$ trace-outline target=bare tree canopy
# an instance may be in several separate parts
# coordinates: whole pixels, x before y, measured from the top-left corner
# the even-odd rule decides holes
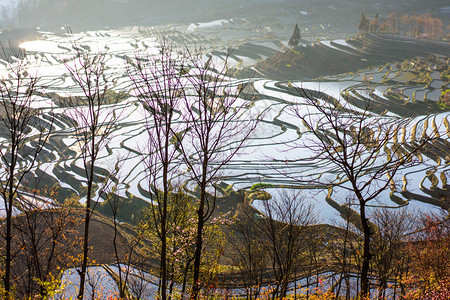
[[[17,62],[7,64],[10,77],[0,79],[0,134],[1,138],[0,145],[0,193],[3,201],[1,213],[2,223],[6,222],[1,234],[5,242],[2,256],[5,266],[5,270],[2,274],[4,292],[3,297],[9,299],[13,297],[12,290],[12,280],[11,267],[15,255],[11,247],[13,235],[12,220],[13,216],[21,210],[26,210],[30,208],[25,202],[21,201],[21,194],[27,183],[29,174],[44,157],[40,156],[48,139],[53,123],[43,121],[38,117],[43,114],[42,110],[34,106],[33,102],[38,85],[38,77],[29,73],[24,57],[19,55]]]
[[[303,124],[301,148],[307,149],[313,153],[311,160],[322,160],[330,163],[329,167],[333,169],[334,178],[324,178],[320,176],[311,179],[316,183],[329,187],[327,202],[343,211],[344,206],[339,205],[332,197],[334,189],[344,189],[355,199],[358,206],[359,218],[353,220],[363,233],[364,239],[361,276],[361,295],[369,295],[369,269],[373,254],[370,246],[372,233],[369,222],[367,207],[369,202],[375,200],[386,190],[396,191],[396,176],[403,167],[418,164],[421,150],[428,146],[436,135],[434,131],[426,132],[426,127],[421,137],[416,139],[415,135],[409,133],[412,127],[410,119],[385,116],[380,116],[372,112],[375,108],[373,102],[368,101],[359,106],[355,106],[348,102],[338,100],[320,93],[297,88],[296,93],[305,100],[305,105],[298,106],[293,109],[293,113]]]
[[[84,224],[85,228],[84,232],[82,265],[79,271],[80,278],[80,283],[78,299],[83,299],[89,254],[89,228],[91,216],[103,194],[107,185],[112,184],[109,177],[100,180],[95,172],[96,163],[100,153],[108,143],[111,133],[120,114],[120,110],[116,110],[113,104],[107,96],[108,86],[108,82],[104,60],[106,55],[102,53],[90,53],[82,49],[75,44],[73,46],[76,50],[75,54],[65,65],[70,74],[72,79],[81,91],[81,96],[76,97],[72,96],[66,112],[74,126],[75,136],[79,150],[79,156],[84,167],[86,188],[85,217]]]

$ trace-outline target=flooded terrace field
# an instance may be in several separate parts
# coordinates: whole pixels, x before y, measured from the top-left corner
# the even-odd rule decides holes
[[[67,71],[66,65],[73,57],[75,45],[93,53],[104,51],[108,89],[114,94],[121,95],[119,103],[104,107],[106,114],[116,111],[120,113],[109,142],[100,154],[97,172],[99,183],[120,164],[120,184],[117,192],[121,197],[134,199],[130,209],[139,209],[148,199],[148,186],[142,154],[146,139],[145,121],[145,108],[127,74],[127,66],[137,53],[156,55],[160,50],[159,38],[163,36],[177,45],[200,46],[205,57],[210,56],[215,63],[222,64],[225,58],[231,69],[224,82],[230,89],[245,85],[240,103],[248,103],[245,115],[259,122],[239,153],[221,171],[221,180],[236,190],[248,190],[257,183],[267,184],[267,191],[276,200],[280,188],[303,189],[303,197],[316,205],[322,222],[329,222],[336,217],[347,196],[346,190],[335,186],[331,193],[326,186],[313,184],[319,178],[331,181],[344,176],[329,161],[314,159],[314,154],[300,147],[305,138],[310,138],[308,130],[294,113],[301,111],[310,114],[317,114],[298,90],[302,89],[322,99],[329,97],[358,111],[368,99],[376,104],[371,112],[371,119],[388,120],[394,123],[411,117],[411,123],[398,133],[398,140],[406,139],[413,143],[426,135],[439,135],[435,146],[417,155],[422,164],[400,170],[395,181],[401,182],[396,191],[386,190],[373,205],[394,207],[407,206],[427,210],[438,208],[448,209],[449,145],[450,134],[448,109],[439,104],[440,95],[448,88],[448,43],[402,39],[374,35],[359,39],[322,40],[313,45],[305,41],[304,48],[311,67],[318,60],[326,56],[343,59],[342,65],[347,66],[354,60],[361,70],[337,70],[333,75],[303,71],[279,74],[282,70],[268,61],[286,49],[288,40],[270,35],[270,28],[262,29],[267,35],[254,31],[248,31],[244,42],[242,35],[248,25],[244,19],[225,19],[212,22],[158,27],[126,27],[115,30],[85,31],[67,36],[44,31],[40,40],[26,42],[20,46],[27,51],[28,72],[39,75],[42,92],[33,103],[33,107],[44,110],[43,121],[54,118],[53,131],[34,174],[44,175],[39,185],[59,187],[59,201],[72,197],[85,201],[83,182],[83,162],[75,139],[71,109],[64,103],[68,97],[82,94]],[[187,184],[185,189],[193,191],[195,187],[182,163],[182,158],[178,157],[180,168],[177,180]],[[233,148],[240,141],[238,136],[225,147]],[[6,71],[7,62],[1,62],[3,75]],[[256,198],[253,204],[256,208],[263,208]],[[398,55],[391,56],[389,47],[393,47]],[[184,121],[179,114],[179,123]]]

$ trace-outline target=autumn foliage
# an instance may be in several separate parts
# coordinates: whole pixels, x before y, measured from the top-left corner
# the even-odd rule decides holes
[[[449,299],[450,291],[450,223],[448,218],[444,216],[426,215],[421,220],[423,228],[412,237],[412,241],[408,244],[406,252],[409,257],[410,264],[409,266],[411,271],[408,284],[412,287],[411,297],[417,299]]]
[[[380,28],[380,32],[387,33],[395,34],[399,34],[399,33],[415,37],[433,39],[439,39],[443,38],[445,33],[442,21],[438,18],[434,18],[428,13],[420,15],[410,15],[412,16],[404,15],[402,16],[394,11],[393,13],[389,14],[386,21],[381,24]]]

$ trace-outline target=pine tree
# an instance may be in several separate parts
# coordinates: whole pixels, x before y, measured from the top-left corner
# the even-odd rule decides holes
[[[366,18],[364,14],[365,13],[361,13],[360,21],[358,27],[359,35],[362,35],[368,32],[369,30],[369,22]]]
[[[288,45],[293,48],[297,46],[298,46],[299,43],[301,38],[300,31],[298,25],[299,24],[296,24],[294,30],[294,31],[289,41]]]

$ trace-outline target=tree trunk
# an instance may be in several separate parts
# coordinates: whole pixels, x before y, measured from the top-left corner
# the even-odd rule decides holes
[[[203,242],[202,235],[204,224],[204,217],[203,219],[204,211],[204,207],[206,195],[206,187],[201,187],[202,191],[201,192],[200,202],[198,212],[197,234],[196,241],[196,245],[194,259],[194,269],[193,286],[193,290],[191,298],[197,300],[200,289],[200,284],[199,280],[200,270],[202,246]]]
[[[202,178],[200,186],[200,201],[198,211],[197,236],[196,241],[196,245],[194,259],[193,290],[191,298],[197,300],[201,285],[199,281],[200,273],[201,255],[203,244],[203,238],[202,236],[204,224],[205,222],[204,209],[207,199],[206,191],[207,181],[207,168],[209,163],[208,156],[208,150],[203,150],[202,173]],[[205,149],[208,149],[208,143],[209,131],[205,134],[207,135]]]
[[[379,283],[378,299],[381,300],[385,299],[385,292],[387,288],[387,278],[382,278],[380,284]]]
[[[167,165],[168,159],[168,134],[166,138],[165,151],[165,162],[163,166],[163,187],[164,191],[163,200],[163,210],[161,218],[161,278],[162,282],[161,289],[161,299],[166,300],[167,292],[167,260],[166,256],[167,252],[167,237],[166,239],[167,229],[167,206],[169,189],[168,188],[168,163]]]
[[[13,135],[12,140],[12,151],[11,155],[12,159],[11,164],[9,167],[9,185],[6,189],[9,195],[3,195],[4,198],[7,205],[5,206],[6,212],[6,235],[5,239],[6,244],[5,263],[4,285],[5,293],[5,299],[12,299],[11,290],[11,269],[12,257],[11,253],[12,249],[12,217],[14,194],[14,176],[16,160],[15,159],[15,139]]]
[[[281,286],[280,298],[283,299],[285,298],[287,294],[288,284],[289,279],[287,278],[286,277],[283,281],[283,282]]]
[[[116,217],[117,211],[115,206],[113,209],[113,215],[114,233],[113,242],[114,252],[116,257],[116,261],[118,266],[118,273],[119,287],[118,285],[119,291],[119,295],[121,298],[125,298],[125,291],[124,284],[122,278],[122,271],[120,259],[118,251],[117,240],[118,231],[117,226],[117,221]]]
[[[361,272],[361,297],[368,297],[370,292],[369,281],[369,272],[371,255],[370,252],[370,237],[371,233],[369,225],[369,221],[366,217],[365,202],[360,200],[360,211],[361,221],[363,232],[363,239],[364,237],[363,246],[363,260]]]
[[[12,226],[12,208],[13,200],[11,191],[9,196],[8,194],[8,201],[6,209],[6,236],[5,238],[6,242],[5,265],[4,283],[5,295],[5,299],[10,299],[11,295],[11,286],[10,282],[11,272],[11,262],[12,258],[11,256]],[[12,179],[11,182],[12,184]]]
[[[186,265],[183,276],[183,282],[181,294],[181,299],[185,299],[186,289],[187,281],[187,277],[190,264],[192,261],[193,260],[189,260]]]
[[[83,254],[83,259],[81,271],[78,271],[80,276],[80,285],[79,290],[78,299],[82,300],[84,296],[85,284],[86,274],[87,270],[89,246],[89,229],[91,213],[92,192],[94,176],[94,164],[95,158],[92,158],[89,166],[89,170],[87,186],[87,195],[85,215],[85,229],[84,233]],[[94,153],[95,145],[95,140],[96,139],[92,138],[91,145],[91,153]]]
[[[78,299],[82,300],[84,296],[85,284],[86,275],[87,267],[88,253],[89,247],[88,249],[89,235],[90,213],[90,198],[88,198],[86,206],[85,215],[85,229],[84,233],[83,254],[83,260],[81,270],[82,271],[78,271],[78,272],[80,276],[80,280],[79,293],[77,297]],[[89,193],[92,186],[92,184],[88,184],[88,193]]]

